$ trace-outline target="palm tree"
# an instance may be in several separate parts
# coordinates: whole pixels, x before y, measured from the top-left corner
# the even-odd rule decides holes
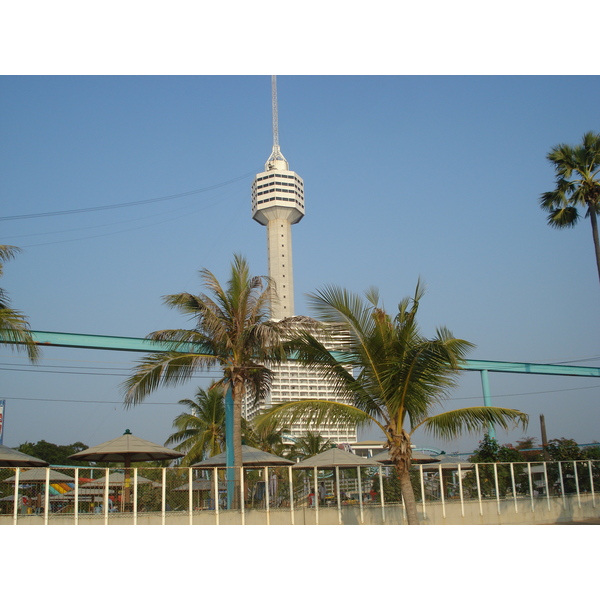
[[[9,345],[17,344],[16,349],[20,350],[23,344],[31,362],[36,362],[40,354],[39,349],[31,335],[28,322],[26,316],[22,313],[10,307],[10,300],[5,290],[0,287],[0,339],[2,344]],[[3,263],[14,258],[17,253],[20,252],[20,248],[8,245],[0,245],[0,277],[3,273]]]
[[[284,439],[290,432],[289,428],[285,427],[279,427],[274,424],[258,429],[254,428],[252,424],[248,424],[243,432],[243,443],[248,446],[279,456],[285,456],[288,450],[288,446],[285,443]]]
[[[247,260],[235,254],[226,288],[222,287],[216,277],[207,268],[200,271],[202,282],[212,295],[183,293],[165,296],[164,301],[166,305],[179,311],[194,321],[194,328],[157,331],[146,337],[152,340],[170,344],[170,351],[149,354],[134,368],[134,374],[123,383],[126,406],[137,405],[161,385],[170,386],[189,380],[196,371],[219,366],[223,371],[221,382],[225,389],[230,388],[233,401],[233,427],[234,477],[236,492],[239,491],[240,471],[242,464],[241,442],[242,402],[247,390],[256,399],[263,398],[270,387],[272,372],[265,364],[273,365],[285,359],[282,337],[289,326],[286,321],[274,322],[268,320],[272,285],[268,277],[251,277]],[[235,507],[240,494],[234,494]],[[190,352],[189,345],[198,349]]]
[[[556,176],[556,188],[552,191],[542,194],[540,198],[540,206],[549,213],[547,221],[550,226],[557,228],[574,227],[580,217],[580,210],[585,209],[585,216],[590,218],[598,273],[600,279],[600,243],[598,231],[597,215],[600,214],[600,135],[589,132],[583,135],[582,145],[572,146],[563,143],[556,146],[547,154],[547,159],[554,165]]]
[[[525,426],[529,417],[520,411],[493,407],[464,408],[435,415],[430,414],[447,396],[449,390],[454,386],[466,353],[473,345],[452,335],[446,328],[438,328],[436,337],[428,340],[420,333],[416,320],[419,302],[425,290],[419,281],[413,298],[405,298],[399,305],[397,315],[393,318],[380,307],[377,290],[373,288],[366,293],[366,302],[359,296],[337,287],[328,287],[308,297],[320,320],[328,324],[344,323],[349,331],[349,346],[338,352],[330,351],[310,333],[302,333],[291,345],[298,353],[298,358],[302,363],[321,371],[322,375],[332,380],[346,401],[304,400],[278,405],[261,415],[259,425],[270,420],[282,423],[304,420],[317,426],[325,420],[355,426],[375,425],[383,432],[401,486],[409,524],[418,524],[415,498],[410,478],[411,436],[419,428],[449,440],[464,431],[476,431],[493,423],[505,427],[517,421]]]
[[[303,435],[297,438],[290,452],[290,458],[294,459],[296,458],[305,459],[322,453],[336,446],[335,442],[330,439],[326,439],[319,432],[306,431]]]
[[[195,395],[195,399],[182,399],[177,403],[187,408],[187,412],[182,413],[174,419],[173,426],[178,430],[166,439],[166,444],[177,444],[174,449],[187,454],[181,461],[181,466],[189,466],[207,457],[211,457],[225,450],[225,419],[224,390],[222,385],[217,385],[213,381],[208,389],[198,388]]]

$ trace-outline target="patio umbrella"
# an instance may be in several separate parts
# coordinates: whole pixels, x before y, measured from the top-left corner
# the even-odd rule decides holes
[[[279,456],[248,446],[242,444],[242,460],[243,466],[248,467],[278,466],[293,465],[293,461],[288,460]],[[221,467],[226,466],[226,452],[217,455],[195,464],[191,467],[200,468],[204,468]]]
[[[71,459],[95,462],[115,462],[124,463],[125,469],[125,502],[129,502],[130,483],[129,478],[129,469],[132,462],[174,459],[184,456],[184,454],[135,436],[133,436],[128,428],[122,436],[108,441],[70,456]]]
[[[439,458],[417,451],[413,451],[411,457],[411,462],[414,464],[419,464],[436,463],[441,462]],[[372,457],[372,458],[383,464],[387,465],[391,465],[392,463],[390,456],[389,450],[385,450]]]
[[[32,456],[23,453],[0,444],[0,466],[7,467],[40,467],[49,466],[47,462]]]
[[[43,467],[36,467],[27,470],[20,473],[19,482],[22,483],[45,482],[47,469]],[[50,469],[49,471],[50,475],[49,481],[53,482],[73,482],[76,480],[67,474]],[[4,480],[6,482],[14,482],[17,476],[12,476]]]
[[[313,456],[295,464],[293,468],[299,469],[306,468],[312,468],[316,466],[319,469],[331,469],[337,467],[379,467],[381,463],[371,458],[364,458],[357,455],[338,448],[332,448],[320,454]]]

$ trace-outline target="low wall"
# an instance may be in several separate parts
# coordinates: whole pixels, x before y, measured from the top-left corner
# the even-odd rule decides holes
[[[136,520],[133,514],[109,513],[107,517],[103,514],[79,514],[77,525],[303,525],[400,525],[406,523],[401,505],[366,505],[361,509],[359,505],[321,508],[297,508],[293,512],[287,509],[273,510],[220,511],[216,513],[210,510],[196,511],[190,516],[189,512],[138,513]],[[525,498],[490,499],[428,503],[418,505],[418,512],[421,524],[428,525],[525,525],[566,523],[600,518],[600,501],[591,494],[582,494],[578,496]],[[48,514],[47,525],[76,525],[74,514],[62,515]],[[17,525],[46,525],[44,515],[18,515]],[[0,525],[13,525],[14,520],[12,515],[0,515]]]

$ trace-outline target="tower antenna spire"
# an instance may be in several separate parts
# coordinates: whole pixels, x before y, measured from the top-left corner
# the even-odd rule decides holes
[[[281,152],[279,144],[278,121],[278,108],[276,75],[271,75],[272,99],[272,117],[273,139],[273,147],[266,166],[267,170],[275,168],[277,163],[274,161],[284,161],[285,165],[283,168],[287,170],[288,166],[286,159]]]

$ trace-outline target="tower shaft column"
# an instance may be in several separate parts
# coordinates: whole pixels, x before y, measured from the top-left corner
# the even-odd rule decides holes
[[[271,299],[271,318],[278,319],[294,316],[294,290],[293,277],[292,254],[291,224],[289,218],[283,216],[279,218],[270,218],[267,225],[268,272],[274,283],[276,292]]]

